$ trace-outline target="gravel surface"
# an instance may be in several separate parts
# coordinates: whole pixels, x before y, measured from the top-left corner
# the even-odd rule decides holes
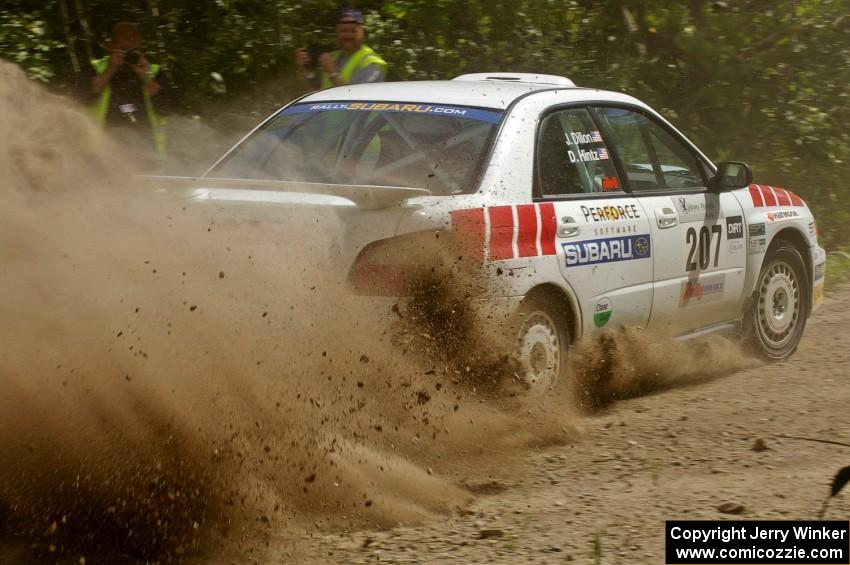
[[[816,519],[836,470],[850,463],[850,448],[782,437],[791,435],[850,442],[850,336],[847,331],[850,312],[850,291],[833,295],[810,321],[801,346],[790,361],[724,375],[709,382],[665,390],[620,402],[581,421],[585,437],[573,445],[546,449],[529,455],[523,473],[491,495],[480,495],[465,515],[448,517],[421,527],[347,533],[321,534],[274,540],[258,562],[399,563],[663,563],[664,521],[670,519]],[[844,492],[830,503],[826,518],[845,519],[850,515],[850,493]]]
[[[470,469],[469,483],[477,498],[463,510],[418,526],[376,531],[279,531],[264,542],[250,543],[222,554],[186,558],[189,563],[536,563],[663,564],[665,519],[817,519],[836,470],[850,463],[850,448],[785,437],[798,436],[850,443],[850,379],[846,367],[850,359],[850,337],[847,320],[850,315],[850,289],[831,296],[810,322],[800,348],[790,361],[726,374],[698,384],[667,388],[618,402],[578,420],[583,433],[576,443],[527,451],[519,470],[508,475],[512,478],[481,482],[484,476],[505,476],[501,469]],[[0,543],[0,564],[30,562],[25,544],[8,541]],[[830,502],[825,518],[846,520],[850,514],[850,492],[844,492]]]

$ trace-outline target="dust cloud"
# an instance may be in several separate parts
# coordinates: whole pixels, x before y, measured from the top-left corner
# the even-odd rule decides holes
[[[132,180],[138,164],[135,153],[98,134],[76,108],[31,83],[12,65],[0,64],[0,124],[4,148],[0,153],[2,207],[0,301],[0,379],[0,511],[8,534],[26,544],[36,558],[71,560],[109,556],[109,560],[188,558],[235,547],[248,552],[266,536],[285,530],[378,527],[412,524],[465,507],[474,497],[467,486],[505,477],[524,448],[572,437],[554,418],[517,413],[494,389],[479,391],[465,379],[475,359],[431,353],[417,342],[428,330],[413,330],[421,321],[406,307],[349,297],[329,258],[341,220],[333,211],[304,207],[223,207]],[[398,341],[416,337],[399,351]]]
[[[573,377],[571,396],[579,407],[592,411],[610,404],[618,399],[627,398],[671,388],[700,383],[736,371],[759,366],[760,362],[749,354],[743,345],[718,335],[698,342],[677,341],[663,334],[630,327],[607,330],[594,339],[583,340],[576,345],[570,360],[570,372]]]

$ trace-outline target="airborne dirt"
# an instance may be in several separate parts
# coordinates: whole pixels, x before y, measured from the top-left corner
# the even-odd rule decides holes
[[[0,135],[7,147],[0,154],[2,269],[0,284],[0,379],[0,527],[10,541],[4,558],[98,562],[208,558],[222,551],[248,551],[271,535],[317,525],[328,530],[418,524],[462,509],[474,496],[456,477],[469,461],[488,467],[499,453],[500,475],[508,475],[526,447],[572,440],[569,413],[516,413],[516,391],[499,396],[492,383],[515,380],[500,354],[485,344],[471,357],[422,343],[472,340],[466,309],[440,289],[423,299],[456,320],[436,333],[414,308],[375,308],[346,295],[332,261],[341,227],[333,208],[221,206],[174,191],[158,191],[132,178],[134,154],[99,136],[76,109],[30,83],[11,64],[0,64]],[[487,392],[468,379],[483,363],[494,368],[486,373]]]
[[[698,364],[726,366],[711,379],[685,379],[686,386],[676,386],[669,377],[680,373],[682,358],[670,354],[664,373],[668,378],[654,381],[661,388],[654,389],[646,378],[640,393],[582,417],[583,439],[570,445],[530,451],[517,474],[471,504],[467,515],[435,521],[424,527],[313,536],[309,543],[289,539],[273,545],[260,561],[285,564],[296,554],[298,562],[331,563],[543,563],[663,564],[665,519],[817,519],[836,471],[850,463],[850,448],[784,437],[796,436],[850,443],[850,379],[846,368],[850,362],[847,319],[850,315],[850,290],[845,289],[829,297],[820,311],[811,319],[800,348],[789,362],[732,371],[729,358],[705,351]],[[824,518],[844,521],[850,514],[850,496],[845,492],[829,502]],[[302,551],[293,554],[293,544]]]
[[[98,137],[76,110],[28,83],[15,68],[0,65],[1,170],[0,333],[0,522],[5,536],[0,561],[121,562],[179,560],[202,562],[486,561],[593,561],[594,543],[602,562],[658,562],[664,518],[715,518],[718,504],[737,501],[751,517],[811,517],[817,510],[831,473],[848,458],[825,446],[774,438],[779,431],[846,439],[848,387],[841,378],[841,323],[848,310],[840,295],[814,320],[799,354],[788,364],[733,372],[753,365],[734,345],[721,341],[695,346],[655,340],[628,330],[579,346],[574,355],[580,386],[545,400],[525,398],[501,347],[473,333],[463,291],[427,285],[420,304],[374,307],[346,295],[332,262],[339,217],[313,208],[221,208],[131,182],[132,156]],[[749,450],[758,438],[766,440],[767,452]],[[846,517],[847,505],[839,500],[831,511]]]

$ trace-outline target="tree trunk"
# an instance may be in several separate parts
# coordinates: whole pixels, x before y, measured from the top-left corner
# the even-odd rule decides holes
[[[91,31],[82,2],[82,0],[74,0],[76,15],[81,28],[83,31],[84,43],[87,59],[90,61],[94,59],[94,52],[92,46]]]
[[[76,35],[71,33],[70,26],[70,18],[66,0],[59,0],[59,4],[61,15],[63,30],[65,36],[66,50],[72,67],[74,72],[75,76],[79,75],[81,69],[79,59],[76,52]]]

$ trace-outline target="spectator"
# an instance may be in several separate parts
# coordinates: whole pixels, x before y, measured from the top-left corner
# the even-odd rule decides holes
[[[363,44],[365,34],[362,13],[352,9],[343,9],[337,22],[335,30],[339,50],[323,54],[318,58],[319,76],[319,88],[354,84],[381,82],[385,80],[387,71],[387,63],[369,47]],[[309,89],[308,83],[307,68],[311,61],[311,55],[306,48],[297,49],[295,61],[298,77],[305,91]]]
[[[95,74],[91,83],[91,93],[95,99],[92,109],[95,120],[99,125],[122,137],[128,134],[146,139],[161,157],[166,149],[165,121],[156,111],[154,100],[163,91],[159,65],[151,64],[141,49],[142,41],[136,23],[121,22],[114,25],[109,46],[110,54],[103,58],[91,61]]]

